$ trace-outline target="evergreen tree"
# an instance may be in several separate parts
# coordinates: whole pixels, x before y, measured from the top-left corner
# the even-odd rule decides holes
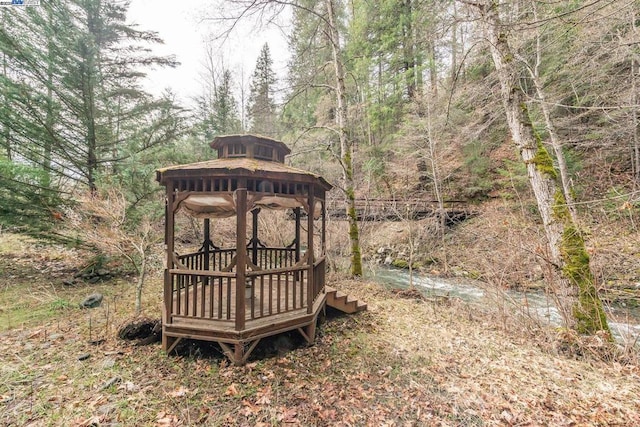
[[[353,2],[352,12],[345,51],[349,58],[354,75],[358,83],[369,131],[368,139],[373,145],[383,141],[384,137],[393,134],[404,117],[406,106],[421,94],[423,86],[423,75],[426,62],[431,68],[435,49],[433,38],[436,28],[436,12],[444,8],[444,2],[405,0],[384,0],[377,2],[358,0]]]
[[[233,93],[233,78],[230,69],[223,69],[221,74],[216,73],[215,70],[210,70],[211,84],[206,84],[204,89],[206,93],[197,99],[198,106],[197,111],[198,120],[197,133],[206,141],[211,141],[214,137],[218,135],[238,133],[242,131],[241,123],[238,112],[237,103]]]
[[[297,132],[310,129],[316,126],[325,126],[327,121],[333,121],[331,110],[323,101],[331,96],[330,84],[333,80],[331,69],[325,66],[332,60],[328,41],[325,33],[319,30],[323,26],[322,18],[325,14],[325,3],[311,0],[300,0],[300,7],[293,8],[293,29],[289,37],[288,42],[291,58],[288,65],[287,85],[289,89],[285,97],[283,112],[283,121],[285,128]]]
[[[156,99],[140,89],[139,82],[144,75],[140,70],[149,65],[175,65],[173,59],[153,56],[143,44],[160,42],[155,33],[140,31],[125,24],[126,4],[96,0],[76,0],[68,2],[54,1],[43,3],[41,7],[24,9],[2,8],[3,25],[0,29],[0,51],[4,60],[0,81],[0,95],[5,101],[0,107],[4,146],[8,159],[39,171],[39,186],[53,192],[81,185],[95,191],[100,174],[117,172],[121,162],[139,153],[172,140],[180,132],[180,120],[171,97]],[[42,201],[33,193],[33,203],[36,207]],[[48,214],[48,209],[41,209],[42,214]],[[42,221],[51,219],[43,216]]]
[[[277,137],[277,110],[275,100],[275,85],[277,80],[275,73],[272,68],[273,64],[268,44],[264,43],[256,63],[250,86],[250,90],[248,112],[251,132],[271,137]]]

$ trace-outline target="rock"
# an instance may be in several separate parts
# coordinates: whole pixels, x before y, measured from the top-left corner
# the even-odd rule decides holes
[[[100,415],[107,416],[113,414],[117,409],[117,407],[113,404],[106,404],[101,406],[100,405],[97,410]]]
[[[86,353],[79,355],[78,358],[79,361],[83,361],[88,359],[92,356],[88,353]]]
[[[96,271],[96,275],[101,276],[109,276],[110,274],[110,272],[108,270],[104,269],[99,269]]]
[[[76,284],[76,280],[72,279],[66,279],[68,280],[63,280],[63,282],[62,282],[64,286],[74,286]]]
[[[99,293],[94,293],[85,298],[85,300],[80,304],[81,308],[96,308],[100,306],[103,299],[103,295]]]
[[[121,382],[122,379],[119,377],[114,377],[110,379],[110,380],[103,384],[103,385],[100,390],[102,391],[116,384]]]
[[[392,257],[391,256],[387,256],[384,261],[384,265],[391,265],[393,261]]]

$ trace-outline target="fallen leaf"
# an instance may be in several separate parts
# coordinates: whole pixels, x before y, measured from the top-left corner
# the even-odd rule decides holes
[[[182,386],[181,386],[175,390],[168,393],[167,392],[168,396],[173,397],[183,397],[189,393],[189,391],[186,387]]]
[[[235,396],[239,394],[239,392],[235,383],[233,383],[229,386],[228,386],[225,392],[225,395],[228,396]]]

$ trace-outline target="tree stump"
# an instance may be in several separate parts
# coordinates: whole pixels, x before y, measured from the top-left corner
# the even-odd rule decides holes
[[[160,319],[153,319],[144,317],[140,317],[127,322],[118,329],[118,338],[125,340],[136,341],[135,345],[147,345],[161,340],[162,334],[162,324]]]

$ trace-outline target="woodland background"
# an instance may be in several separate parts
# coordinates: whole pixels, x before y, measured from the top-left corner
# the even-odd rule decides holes
[[[250,132],[284,140],[293,150],[289,163],[320,173],[337,186],[333,198],[434,200],[442,206],[448,200],[462,200],[478,215],[462,224],[445,230],[434,220],[410,221],[399,210],[400,224],[360,223],[364,263],[374,264],[381,249],[399,265],[411,265],[436,273],[468,275],[505,287],[540,285],[548,268],[544,234],[522,162],[509,134],[484,27],[476,3],[465,1],[392,0],[333,2],[229,1],[215,4],[207,18],[219,24],[222,36],[244,11],[260,15],[265,22],[294,4],[289,46],[292,55],[286,77],[274,74],[269,46],[264,44],[247,88],[210,45],[204,48],[203,90],[190,107],[176,103],[176,94],[151,95],[140,88],[148,68],[175,65],[174,58],[154,56],[153,45],[160,42],[156,33],[127,25],[125,1],[79,0],[44,2],[38,7],[1,9],[0,36],[0,222],[2,229],[75,244],[89,244],[107,253],[127,253],[136,269],[157,246],[164,203],[153,173],[157,167],[212,158],[208,143],[216,135]],[[567,163],[575,204],[599,285],[623,289],[616,299],[633,294],[640,280],[640,253],[638,243],[640,144],[638,125],[638,1],[533,1],[495,2],[520,72],[518,78],[533,125],[545,145],[550,143],[550,129],[555,132]],[[114,213],[108,228],[94,238],[78,232],[86,215],[97,211]],[[347,230],[337,232],[331,249],[336,270],[346,270],[349,243]],[[344,70],[341,106],[334,68],[337,62]],[[325,30],[331,5],[335,34]],[[338,40],[339,52],[332,51],[332,40]]]
[[[0,7],[0,338],[0,424],[35,426],[151,425],[156,426],[213,425],[640,425],[637,336],[610,344],[603,335],[581,336],[571,329],[551,328],[532,314],[526,296],[517,301],[504,288],[547,288],[554,274],[540,211],[505,116],[500,80],[492,58],[486,11],[497,12],[494,42],[508,41],[511,53],[503,57],[537,136],[557,167],[564,157],[578,224],[599,293],[606,304],[617,302],[612,319],[638,331],[629,306],[637,304],[640,285],[640,158],[638,86],[640,2],[635,0],[509,1],[485,0],[242,0],[214,2],[206,18],[219,26],[222,39],[242,15],[268,24],[288,8],[293,14],[289,39],[291,59],[286,76],[275,74],[268,44],[263,47],[248,85],[242,84],[242,70],[229,69],[212,44],[203,47],[202,91],[191,103],[179,104],[177,93],[150,94],[141,89],[148,69],[175,66],[175,58],[154,55],[157,33],[127,24],[127,2],[99,0],[42,1],[39,7]],[[208,144],[217,134],[256,133],[285,141],[292,150],[288,163],[321,174],[336,187],[330,195],[338,207],[351,200],[396,199],[398,221],[358,223],[365,272],[385,263],[442,276],[461,276],[482,280],[483,304],[471,304],[452,297],[407,299],[367,280],[348,280],[352,243],[347,220],[330,219],[328,256],[331,283],[369,305],[366,313],[324,319],[314,346],[301,348],[290,335],[267,340],[245,367],[229,366],[218,347],[188,344],[170,358],[156,345],[138,347],[116,338],[116,330],[136,310],[157,318],[161,304],[164,200],[154,172],[158,167],[213,158]],[[449,227],[434,218],[411,220],[401,201],[418,199],[444,208],[449,200],[461,201],[474,216]],[[104,295],[103,305],[88,311],[77,304],[94,291]],[[180,229],[191,230],[197,245],[200,224],[181,218]],[[281,237],[276,219],[264,237]]]

